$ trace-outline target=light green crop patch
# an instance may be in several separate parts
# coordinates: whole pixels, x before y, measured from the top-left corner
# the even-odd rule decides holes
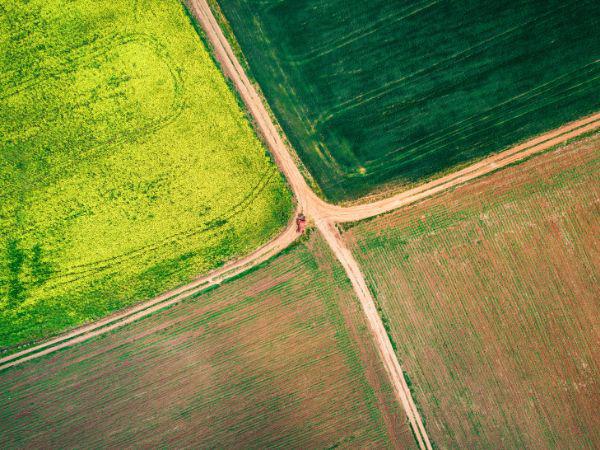
[[[286,222],[292,207],[290,194],[179,2],[151,0],[99,2],[82,0],[13,2],[0,1],[0,350],[35,340],[101,316],[182,283],[268,241]]]

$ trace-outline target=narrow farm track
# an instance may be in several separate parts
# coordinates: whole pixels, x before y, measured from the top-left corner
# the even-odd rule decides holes
[[[584,134],[592,132],[600,127],[600,112],[570,123],[497,154],[491,156],[457,171],[431,181],[414,188],[374,202],[347,207],[340,207],[336,205],[327,205],[322,211],[322,216],[336,222],[348,222],[361,220],[399,208],[480,177],[544,151]]]
[[[317,196],[307,184],[257,91],[246,75],[219,26],[206,0],[189,0],[188,6],[205,32],[224,73],[231,79],[253,118],[257,129],[264,138],[279,168],[284,174],[298,202],[298,206],[315,224],[344,268],[357,294],[398,401],[402,404],[420,447],[428,449],[432,448],[424,426],[411,395],[399,363],[359,266],[348,247],[344,243],[336,227],[336,223],[356,221],[381,214],[426,198],[527,158],[569,140],[600,128],[600,113],[573,122],[467,167],[417,187],[378,201],[346,207],[328,204]],[[280,252],[297,239],[295,224],[291,222],[282,234],[272,241],[246,257],[228,264],[186,285],[112,316],[82,327],[46,342],[0,359],[1,370],[79,343],[133,322],[235,276],[263,262]]]
[[[277,164],[286,177],[301,207],[310,219],[314,220],[317,227],[344,268],[357,294],[397,398],[403,406],[420,448],[432,449],[431,444],[382,321],[379,315],[373,298],[358,264],[339,234],[335,223],[359,220],[386,212],[448,189],[544,150],[567,140],[600,127],[600,113],[572,123],[466,168],[461,171],[431,182],[420,187],[378,202],[346,208],[326,203],[317,196],[308,185],[297,167],[291,154],[267,111],[262,99],[244,71],[217,22],[206,0],[189,0],[188,5],[205,32],[224,73],[231,79],[255,121],[255,125],[267,143]]]

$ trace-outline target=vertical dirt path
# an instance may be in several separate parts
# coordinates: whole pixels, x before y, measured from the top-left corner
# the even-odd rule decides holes
[[[204,30],[213,48],[214,53],[224,72],[232,80],[254,119],[258,130],[266,141],[277,164],[286,177],[304,213],[313,220],[336,256],[342,264],[358,296],[374,339],[397,398],[404,408],[420,448],[431,449],[431,445],[420,416],[411,395],[392,346],[376,308],[375,303],[356,261],[342,240],[333,220],[327,218],[325,214],[331,207],[318,197],[310,188],[303,177],[264,105],[261,98],[245,73],[218,24],[206,0],[189,0],[190,9]]]
[[[233,82],[254,119],[258,130],[265,140],[277,164],[286,177],[301,207],[307,216],[315,222],[317,227],[344,268],[358,296],[383,363],[388,374],[398,400],[404,408],[420,448],[431,449],[431,444],[382,321],[377,311],[375,302],[358,265],[351,252],[342,239],[336,227],[336,222],[354,221],[386,212],[478,177],[548,148],[573,137],[597,128],[600,124],[600,113],[572,123],[461,170],[411,190],[377,202],[345,208],[325,203],[311,190],[295,163],[278,130],[267,111],[260,96],[244,71],[217,22],[206,0],[188,0],[190,9],[204,30],[213,48],[214,53],[224,72]]]
[[[392,385],[396,397],[402,405],[410,423],[420,448],[432,449],[431,445],[419,413],[413,399],[402,370],[376,307],[374,300],[356,260],[344,242],[334,223],[326,220],[316,220],[317,227],[344,268],[359,299],[383,363]]]

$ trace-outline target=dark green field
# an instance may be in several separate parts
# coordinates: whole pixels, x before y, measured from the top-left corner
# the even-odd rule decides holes
[[[411,184],[443,172],[460,163],[476,159],[599,109],[600,73],[598,58],[600,51],[600,3],[591,0],[492,2],[478,1],[402,2],[386,0],[361,1],[331,0],[314,1],[284,0],[218,0],[250,65],[253,77],[257,80],[289,138],[329,199],[338,201],[358,197],[388,182]]]

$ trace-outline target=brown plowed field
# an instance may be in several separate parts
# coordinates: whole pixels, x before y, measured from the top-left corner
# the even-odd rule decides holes
[[[25,447],[212,447],[221,448],[274,447],[316,448],[334,446],[415,447],[405,414],[396,402],[349,281],[321,238],[317,235],[250,274],[108,334],[0,373],[0,448]]]
[[[430,438],[441,447],[474,448],[575,448],[600,446],[600,369],[600,307],[599,303],[600,267],[600,134],[596,134],[510,168],[398,211],[357,224],[344,233],[379,304],[387,326],[396,345],[398,358],[411,380],[415,399],[422,412]]]

